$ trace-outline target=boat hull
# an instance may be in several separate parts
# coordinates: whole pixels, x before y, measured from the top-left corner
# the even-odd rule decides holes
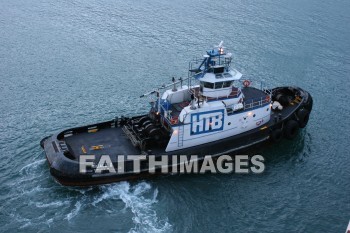
[[[97,145],[100,144],[108,144],[108,141],[113,141],[113,145],[101,151],[90,151],[102,156],[102,154],[121,154],[125,155],[146,154],[169,156],[176,155],[197,155],[200,161],[205,155],[210,155],[214,157],[225,154],[232,155],[258,144],[270,141],[278,142],[281,138],[280,132],[286,137],[293,136],[288,128],[291,121],[298,122],[301,129],[306,126],[308,118],[303,113],[311,113],[313,102],[311,95],[307,92],[297,87],[280,87],[272,89],[273,93],[273,100],[277,98],[280,93],[288,93],[289,96],[297,95],[301,98],[293,104],[280,111],[272,112],[270,121],[252,130],[236,135],[208,143],[184,149],[169,152],[165,152],[165,147],[155,148],[146,152],[135,148],[130,141],[124,134],[121,127],[116,124],[115,120],[100,123],[92,125],[69,129],[45,138],[40,143],[44,150],[50,169],[50,173],[60,184],[70,186],[85,186],[103,184],[127,180],[141,179],[159,175],[160,171],[154,173],[150,173],[146,164],[141,164],[141,170],[138,174],[127,170],[132,164],[126,164],[126,172],[122,174],[114,173],[97,174],[93,172],[83,173],[79,173],[79,153],[84,154],[84,143]],[[98,130],[99,134],[88,133],[93,131]],[[169,164],[170,168],[174,164]]]

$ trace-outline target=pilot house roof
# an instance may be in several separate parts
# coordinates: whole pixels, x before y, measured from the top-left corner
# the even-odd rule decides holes
[[[228,81],[234,81],[239,80],[242,76],[242,74],[238,71],[236,69],[232,69],[227,72],[219,73],[205,73],[205,75],[199,80],[201,81],[213,83],[217,82]]]

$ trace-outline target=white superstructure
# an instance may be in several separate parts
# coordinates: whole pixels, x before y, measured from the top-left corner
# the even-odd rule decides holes
[[[153,108],[157,115],[160,115],[160,119],[162,126],[168,130],[171,134],[166,150],[168,152],[195,146],[233,136],[258,127],[261,127],[270,120],[271,109],[270,105],[271,95],[270,91],[266,89],[252,87],[252,82],[248,80],[241,81],[242,75],[239,71],[231,67],[232,54],[224,52],[224,48],[221,41],[218,47],[208,51],[200,61],[200,59],[190,62],[189,76],[186,80],[188,81],[188,85],[182,85],[184,79],[177,82],[173,78],[173,83],[167,86],[173,88],[165,91],[161,96],[160,89],[147,94],[157,93],[157,100],[153,102]],[[177,87],[178,82],[182,84]],[[198,67],[193,69],[194,65]]]

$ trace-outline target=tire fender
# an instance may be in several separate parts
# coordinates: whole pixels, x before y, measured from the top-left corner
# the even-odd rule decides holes
[[[304,128],[307,124],[309,119],[310,112],[306,109],[300,109],[297,113],[298,119],[298,123],[300,128]]]
[[[292,139],[296,137],[298,133],[299,129],[299,125],[297,121],[293,120],[289,120],[285,126],[284,130],[284,134],[287,139]]]
[[[280,129],[276,129],[272,131],[271,136],[271,140],[276,143],[280,142],[283,138],[283,131]]]

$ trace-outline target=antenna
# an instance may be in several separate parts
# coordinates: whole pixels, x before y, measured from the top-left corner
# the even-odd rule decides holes
[[[214,47],[219,49],[220,51],[221,48],[225,48],[223,45],[224,42],[222,40],[218,45],[214,45]]]
[[[221,41],[218,46],[217,44],[216,46],[214,45],[215,48],[217,48],[220,54],[224,54],[224,49],[225,47],[223,45],[223,41]]]

